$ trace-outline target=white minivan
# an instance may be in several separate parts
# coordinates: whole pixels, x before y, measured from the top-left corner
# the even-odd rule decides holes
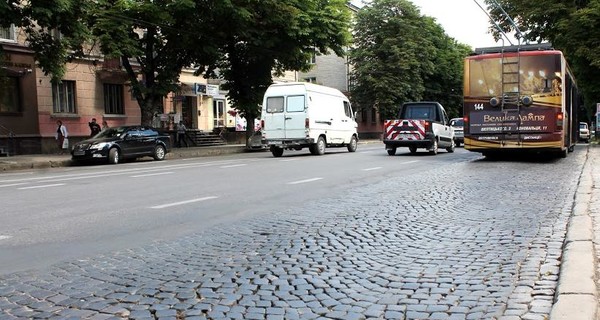
[[[299,150],[308,147],[311,153],[317,155],[323,155],[326,147],[347,147],[348,151],[352,152],[356,151],[358,142],[357,123],[348,98],[337,89],[309,83],[299,82],[272,84],[266,91],[264,96],[261,115],[262,142],[268,146],[274,157],[282,156],[284,149]]]

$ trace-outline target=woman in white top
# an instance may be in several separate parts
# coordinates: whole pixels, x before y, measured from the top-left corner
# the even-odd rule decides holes
[[[68,149],[68,145],[67,144],[65,148],[64,140],[69,137],[68,136],[68,132],[66,126],[63,125],[61,120],[57,120],[57,130],[55,136],[56,142],[57,140],[57,145],[59,149],[59,154],[63,154],[64,150],[64,149]]]

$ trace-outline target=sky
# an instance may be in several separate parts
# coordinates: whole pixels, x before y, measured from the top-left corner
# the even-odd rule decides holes
[[[463,43],[475,48],[494,46],[501,46],[502,42],[496,43],[491,35],[488,31],[490,25],[488,16],[481,9],[474,0],[408,0],[419,7],[422,15],[426,15],[435,18],[437,23],[441,25],[449,36],[455,38],[458,42]],[[483,0],[475,0],[485,8]],[[360,6],[361,0],[353,0],[354,3]],[[507,41],[505,44],[510,45]]]

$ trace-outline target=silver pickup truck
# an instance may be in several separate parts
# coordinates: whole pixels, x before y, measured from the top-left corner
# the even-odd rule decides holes
[[[440,103],[436,102],[409,102],[403,104],[399,112],[398,119],[385,120],[384,125],[383,140],[386,149],[389,155],[395,155],[398,147],[408,147],[411,153],[415,153],[419,147],[427,149],[429,153],[434,155],[438,153],[438,148],[445,148],[447,152],[454,152],[455,148],[454,131],[450,125],[446,111]]]

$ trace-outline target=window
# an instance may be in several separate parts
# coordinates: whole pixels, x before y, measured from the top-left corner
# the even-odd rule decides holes
[[[312,64],[316,64],[316,52],[313,52],[311,55],[311,57],[309,63]]]
[[[352,110],[349,102],[345,101],[342,103],[344,104],[344,108],[346,116],[350,118],[353,118]]]
[[[14,25],[9,26],[11,27],[0,27],[0,39],[3,39],[15,41],[16,39],[16,37]]]
[[[12,113],[21,111],[21,107],[19,89],[19,82],[17,77],[5,77],[0,79],[0,113]]]
[[[366,123],[368,119],[368,115],[366,107],[365,109],[364,107],[361,111],[361,121],[364,123]]]
[[[303,112],[305,108],[305,101],[304,96],[289,96],[288,99],[287,111],[290,112]]]
[[[303,81],[310,83],[317,83],[317,81],[316,77],[308,77],[303,79],[305,80]]]
[[[52,84],[53,108],[53,113],[76,113],[75,98],[75,81],[68,81],[64,80],[57,84],[55,83]]]
[[[104,108],[106,114],[124,114],[123,89],[123,85],[117,84],[104,84]]]
[[[267,99],[266,112],[269,113],[278,113],[283,112],[284,108],[284,98],[282,97],[268,97]]]

